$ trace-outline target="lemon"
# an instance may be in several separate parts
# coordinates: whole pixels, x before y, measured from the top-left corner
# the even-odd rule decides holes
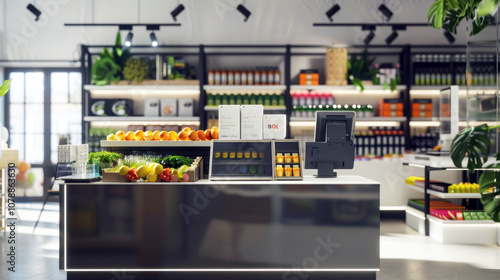
[[[149,141],[153,140],[154,137],[153,132],[149,131],[146,131],[144,134],[144,140]]]
[[[160,164],[156,164],[154,167],[154,171],[153,171],[154,173],[160,175],[158,174],[162,174],[163,170],[163,166]]]
[[[138,167],[136,172],[139,177],[139,178],[143,178],[147,176],[149,172],[149,170],[148,166],[144,165],[142,165]]]
[[[149,173],[147,176],[147,181],[150,182],[156,182],[157,180],[157,175],[154,173]]]
[[[158,163],[153,162],[148,165],[149,171],[150,173],[154,173],[155,167],[155,165]]]
[[[113,141],[117,140],[116,136],[114,134],[110,134],[107,136],[107,140],[109,141]]]
[[[119,170],[120,175],[124,176],[127,175],[130,169],[128,166],[124,165],[122,165]]]

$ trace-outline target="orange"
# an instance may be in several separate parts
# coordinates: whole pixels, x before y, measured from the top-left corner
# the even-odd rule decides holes
[[[214,126],[211,128],[212,130],[217,129],[218,131],[218,127],[217,126]]]
[[[176,131],[171,131],[167,134],[169,134],[169,140],[178,140],[178,135]]]
[[[153,140],[160,140],[160,131],[154,131],[153,134]]]
[[[25,173],[31,168],[30,164],[25,161],[20,161],[17,167],[17,168],[19,171],[19,173]]]
[[[161,131],[159,135],[159,139],[164,141],[169,140],[169,136],[168,132],[164,131]]]
[[[206,131],[205,129],[205,136],[206,140],[212,140],[211,134],[212,130],[211,129],[207,129]]]
[[[198,137],[200,140],[206,140],[205,131],[201,130],[199,130],[197,131]]]
[[[135,130],[134,136],[135,140],[139,141],[144,140],[144,132],[141,130],[137,130],[136,132]]]
[[[184,131],[180,131],[178,135],[179,140],[186,141],[184,140],[188,140],[188,133],[187,133]]]
[[[191,130],[188,134],[188,138],[192,141],[194,141],[198,139],[198,135],[197,131]]]
[[[126,136],[126,133],[123,131],[119,131],[117,132],[116,132],[115,136],[117,139],[118,140],[125,140]]]
[[[124,139],[131,141],[129,140],[134,140],[135,136],[134,138],[134,133],[133,131],[128,131],[126,134],[126,138]]]
[[[187,127],[185,127],[181,130],[184,131],[187,133],[189,133],[191,130],[191,128]]]
[[[144,140],[149,141],[153,140],[153,132],[149,131],[146,131],[144,134]]]
[[[212,140],[213,139],[218,139],[219,134],[219,130],[217,129],[213,129],[211,133]]]

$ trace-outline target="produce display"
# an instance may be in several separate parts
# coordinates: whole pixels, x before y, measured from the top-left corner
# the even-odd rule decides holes
[[[439,209],[431,209],[430,213],[434,216],[441,219],[446,220],[491,220],[491,217],[486,213],[482,211],[461,211],[457,210]]]
[[[190,177],[187,171],[193,171],[197,163],[192,159],[182,156],[169,156],[167,157],[145,156],[130,155],[125,157],[116,167],[109,169],[110,172],[119,172],[120,175],[125,177],[126,180],[130,182],[186,182],[190,181]]]
[[[180,132],[172,131],[146,131],[138,130],[134,132],[132,131],[124,132],[126,131],[118,131],[114,134],[112,133],[108,135],[106,139],[109,141],[174,141],[178,140],[183,141],[202,141],[215,139],[219,138],[219,128],[215,126],[210,129],[204,130],[192,130],[188,127],[184,127]]]
[[[479,193],[479,184],[475,183],[470,183],[466,182],[464,183],[462,182],[458,184],[453,184],[449,186],[448,187],[448,193]]]

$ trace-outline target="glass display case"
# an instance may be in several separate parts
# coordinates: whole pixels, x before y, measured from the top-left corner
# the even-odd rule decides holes
[[[211,144],[211,151],[209,177],[210,180],[272,180],[274,177],[274,148],[271,140],[214,140]]]

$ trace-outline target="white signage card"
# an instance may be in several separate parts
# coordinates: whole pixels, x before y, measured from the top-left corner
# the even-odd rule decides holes
[[[263,123],[263,105],[241,105],[241,140],[263,140],[263,131],[262,127]]]
[[[219,105],[219,139],[224,140],[240,140],[240,105]]]
[[[271,115],[264,115],[263,118],[263,138],[266,139],[285,139],[286,135],[286,115],[282,114],[273,114]]]

